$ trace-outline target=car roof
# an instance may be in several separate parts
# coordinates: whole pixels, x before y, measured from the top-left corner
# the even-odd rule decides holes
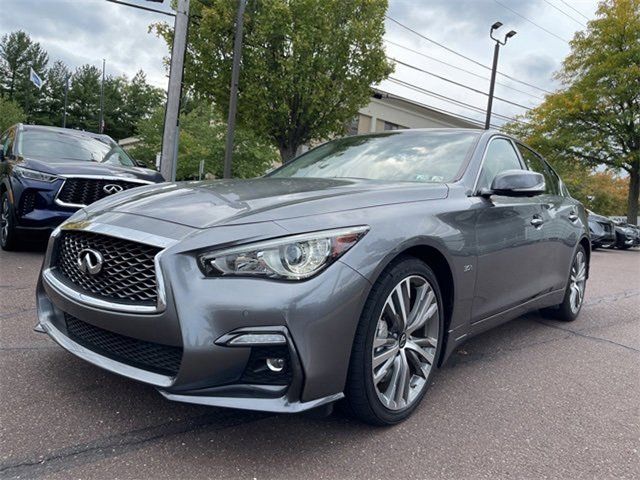
[[[108,140],[114,141],[108,135],[95,133],[82,130],[41,125],[22,124],[18,124],[18,129],[24,131],[49,131],[58,133],[71,135],[88,137],[97,139]]]

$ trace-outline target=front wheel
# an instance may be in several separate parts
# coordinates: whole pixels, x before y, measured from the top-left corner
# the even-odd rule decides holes
[[[4,192],[0,198],[0,247],[4,250],[15,250],[17,239],[17,233],[15,229],[14,222],[13,208],[9,200],[8,193]]]
[[[387,267],[373,287],[365,306],[358,326],[353,346],[346,389],[348,405],[354,414],[365,422],[376,425],[392,425],[405,419],[415,410],[422,399],[430,383],[442,345],[443,331],[443,313],[441,296],[437,280],[433,272],[423,261],[410,257],[404,257]]]
[[[588,267],[586,253],[583,247],[580,245],[575,253],[563,302],[555,308],[545,309],[544,312],[559,320],[568,322],[576,319],[582,307],[586,288],[587,272]]]

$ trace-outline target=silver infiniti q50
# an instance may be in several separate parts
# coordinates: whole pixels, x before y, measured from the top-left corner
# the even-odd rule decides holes
[[[589,230],[584,207],[570,195],[560,178],[540,155],[514,139],[497,132],[452,129],[398,131],[345,138],[326,143],[259,179],[156,184],[113,195],[79,211],[52,234],[37,289],[39,327],[68,351],[104,369],[154,386],[168,399],[207,405],[295,413],[345,398],[358,418],[373,424],[393,424],[411,415],[424,397],[433,374],[457,346],[474,335],[536,308],[565,321],[575,320],[582,306],[590,258]]]

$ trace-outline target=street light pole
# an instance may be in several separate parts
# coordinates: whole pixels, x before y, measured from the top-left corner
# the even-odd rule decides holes
[[[241,58],[242,52],[243,30],[243,20],[246,3],[246,0],[238,0],[238,6],[234,44],[233,61],[230,91],[230,96],[227,127],[227,132],[224,163],[223,178],[227,179],[232,177],[232,160],[234,137],[235,124],[237,107],[238,85]]]
[[[503,25],[501,22],[495,22],[492,26],[490,32],[490,38],[495,41],[492,70],[486,115],[485,125],[485,129],[489,129],[490,125],[493,101],[498,62],[500,46],[504,46],[509,38],[513,37],[517,33],[513,30],[509,31],[505,36],[503,41],[500,40],[494,37],[493,33]]]
[[[183,69],[187,40],[187,33],[189,17],[189,0],[177,0],[177,5],[174,28],[174,36],[172,48],[170,69],[164,125],[160,169],[162,176],[168,181],[174,181],[177,161],[179,114],[182,86]]]

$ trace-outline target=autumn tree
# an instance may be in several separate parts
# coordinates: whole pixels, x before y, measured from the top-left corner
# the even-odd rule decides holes
[[[253,130],[276,145],[284,161],[291,159],[299,146],[317,139],[324,139],[344,132],[346,123],[370,100],[370,87],[388,76],[392,69],[386,58],[382,41],[387,0],[265,0],[249,3],[244,19],[244,39],[239,87],[238,123]],[[208,0],[204,2],[192,2],[194,22],[190,25],[185,80],[195,93],[211,100],[223,117],[228,107],[234,32],[237,2],[226,0]],[[159,24],[155,29],[171,43],[172,31],[167,24]]]
[[[640,0],[605,0],[600,3],[596,18],[588,23],[586,31],[577,33],[571,43],[571,51],[557,76],[563,83],[563,88],[555,94],[549,95],[541,105],[527,114],[530,125],[510,127],[515,133],[527,138],[531,144],[557,161],[569,166],[576,163],[589,167],[605,166],[616,171],[624,171],[628,177],[627,218],[630,223],[637,223],[640,186]]]

